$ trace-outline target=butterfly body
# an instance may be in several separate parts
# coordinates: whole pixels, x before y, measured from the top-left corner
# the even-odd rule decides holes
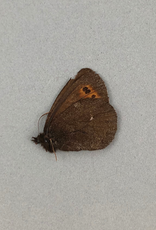
[[[102,149],[106,147],[114,138],[117,128],[117,116],[115,111],[113,107],[109,104],[109,100],[106,87],[103,81],[97,73],[90,69],[86,68],[80,70],[74,79],[70,79],[60,93],[56,99],[49,113],[45,124],[44,131],[32,140],[37,144],[39,143],[47,150],[45,151],[54,152],[58,149],[65,151],[70,151],[91,150]]]

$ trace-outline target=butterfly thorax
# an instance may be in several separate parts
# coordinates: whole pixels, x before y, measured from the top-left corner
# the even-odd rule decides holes
[[[53,152],[57,149],[57,143],[54,138],[50,137],[44,133],[40,133],[37,137],[33,137],[33,140],[31,140],[35,142],[35,144],[41,144],[41,145],[46,151]]]

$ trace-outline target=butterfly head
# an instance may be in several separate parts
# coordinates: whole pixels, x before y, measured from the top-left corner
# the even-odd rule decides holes
[[[55,146],[54,146],[55,144],[52,139],[53,138],[50,138],[46,135],[44,133],[40,133],[37,137],[32,137],[32,141],[36,144],[41,144],[42,146],[46,151],[53,152],[55,151]]]

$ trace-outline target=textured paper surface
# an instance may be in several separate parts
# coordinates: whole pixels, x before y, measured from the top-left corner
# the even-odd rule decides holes
[[[67,0],[61,1],[24,1],[1,1],[0,28],[0,45],[1,49],[0,62],[0,105],[1,109],[0,116],[0,230],[36,230],[41,229],[52,230],[78,230],[82,229],[89,230],[95,229],[124,230],[156,230],[156,224],[156,115],[156,64],[156,23],[155,19],[156,1],[81,1],[71,1]],[[118,130],[115,140],[106,149],[98,151],[65,152],[57,151],[57,163],[53,154],[46,153],[43,149],[30,141],[32,136],[37,135],[37,121],[42,114],[48,112],[57,95],[69,78],[73,78],[80,69],[86,67],[91,68],[101,75],[106,84],[111,103],[118,113]],[[40,122],[40,130],[44,125],[45,117]]]

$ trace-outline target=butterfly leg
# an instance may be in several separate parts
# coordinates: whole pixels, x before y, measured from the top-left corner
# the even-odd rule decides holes
[[[54,151],[56,162],[57,160],[56,152],[55,151],[52,143],[52,139],[50,139],[51,146],[52,148],[53,153]]]

